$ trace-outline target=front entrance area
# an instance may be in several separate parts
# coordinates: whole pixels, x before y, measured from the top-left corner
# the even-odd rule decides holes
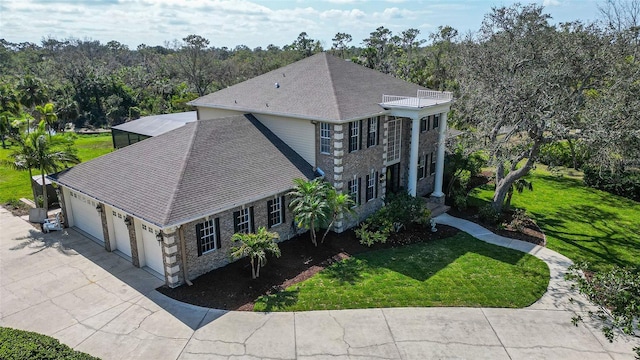
[[[397,193],[401,189],[400,182],[400,162],[392,165],[387,166],[386,175],[386,193]]]

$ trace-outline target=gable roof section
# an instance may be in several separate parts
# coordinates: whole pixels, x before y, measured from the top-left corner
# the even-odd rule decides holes
[[[384,110],[379,104],[383,94],[415,97],[418,89],[425,89],[417,85],[325,53],[320,53],[299,61],[197,99],[189,103],[193,106],[226,109],[256,113],[290,116],[315,120],[348,121],[381,114]]]
[[[147,116],[112,127],[114,129],[139,134],[149,136],[156,136],[175,129],[184,125],[187,123],[197,121],[197,111],[189,111],[191,112],[186,112],[166,114]]]
[[[118,150],[61,172],[50,176],[57,182],[161,227],[175,226],[292,189],[294,178],[313,179],[314,169],[296,153],[251,115],[245,115],[190,123],[177,129]]]

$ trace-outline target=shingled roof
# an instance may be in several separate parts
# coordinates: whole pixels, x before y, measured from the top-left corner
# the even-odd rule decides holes
[[[417,85],[379,72],[325,53],[320,53],[310,57],[194,100],[190,104],[199,107],[208,107],[263,114],[281,115],[316,120],[341,122],[364,118],[382,113],[384,109],[379,105],[383,94],[415,97],[418,89],[425,89]]]
[[[211,120],[206,120],[189,123],[177,129],[112,152],[103,156],[50,176],[56,182],[94,198],[161,227],[174,226],[286,191],[292,188],[294,178],[312,179],[314,175],[313,167],[251,115],[249,114]]]

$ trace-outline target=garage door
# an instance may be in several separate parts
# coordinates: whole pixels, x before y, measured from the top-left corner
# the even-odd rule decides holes
[[[128,256],[131,256],[131,246],[129,238],[129,234],[127,226],[125,222],[126,214],[116,211],[112,211],[111,215],[112,217],[112,221],[116,246],[116,250],[117,250]]]
[[[71,206],[71,210],[73,218],[73,225],[83,231],[94,237],[104,243],[104,238],[100,213],[96,210],[97,202],[88,197],[74,191],[70,191]]]
[[[144,251],[144,257],[146,266],[159,273],[164,276],[163,256],[162,251],[161,243],[157,240],[156,235],[157,230],[155,230],[150,226],[142,224],[142,235]]]

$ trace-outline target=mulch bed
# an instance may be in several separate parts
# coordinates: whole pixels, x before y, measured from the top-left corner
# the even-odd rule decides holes
[[[280,258],[269,257],[267,264],[261,271],[259,279],[251,279],[251,271],[248,259],[242,259],[203,275],[192,281],[192,286],[184,285],[174,289],[164,286],[156,290],[177,300],[195,305],[219,309],[253,311],[254,302],[259,296],[276,292],[307,279],[333,263],[363,252],[452,237],[460,230],[444,225],[437,225],[438,232],[432,233],[429,228],[414,226],[392,236],[386,244],[377,244],[371,247],[361,245],[352,230],[339,234],[330,233],[323,244],[314,247],[307,233],[279,244],[282,254]]]

